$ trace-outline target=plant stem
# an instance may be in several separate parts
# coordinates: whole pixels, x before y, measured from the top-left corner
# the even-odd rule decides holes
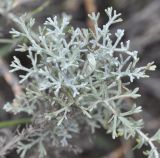
[[[137,129],[137,133],[143,137],[147,142],[150,146],[153,151],[155,157],[153,158],[159,158],[159,155],[155,146],[151,140],[150,139],[150,138],[145,135],[142,131],[138,130]]]

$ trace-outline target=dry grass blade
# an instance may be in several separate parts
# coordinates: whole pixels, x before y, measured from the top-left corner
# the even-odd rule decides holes
[[[85,8],[87,13],[89,14],[93,12],[97,12],[97,8],[96,5],[95,0],[84,0],[84,2]],[[94,32],[94,28],[93,21],[90,21],[92,20],[88,18],[87,20],[87,24],[88,28],[92,29]]]
[[[21,94],[22,93],[21,88],[18,83],[18,79],[13,73],[9,73],[9,68],[7,64],[6,64],[2,58],[0,58],[0,70],[2,75],[8,84],[10,85],[13,92],[15,96],[17,96]]]
[[[125,144],[124,144],[118,148],[114,150],[114,151],[107,155],[102,157],[103,158],[123,158],[126,153],[128,152],[131,147],[131,143],[130,142]]]

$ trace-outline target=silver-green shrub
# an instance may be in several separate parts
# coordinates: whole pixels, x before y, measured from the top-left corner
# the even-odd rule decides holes
[[[11,34],[15,37],[20,37],[26,39],[24,44],[19,45],[16,50],[26,53],[30,61],[32,66],[28,68],[22,65],[19,59],[15,56],[11,66],[13,71],[24,71],[26,75],[20,75],[21,81],[25,85],[24,94],[16,98],[12,104],[8,103],[4,106],[5,111],[16,113],[25,112],[32,116],[32,123],[30,127],[25,130],[20,134],[22,138],[17,144],[17,151],[21,154],[21,158],[25,157],[27,151],[34,147],[38,148],[40,158],[47,157],[47,147],[66,148],[76,150],[76,146],[73,141],[78,135],[83,126],[88,127],[88,132],[94,132],[96,128],[105,128],[107,132],[111,134],[113,139],[123,135],[125,139],[134,138],[138,138],[137,148],[141,148],[144,145],[150,146],[150,150],[145,152],[149,158],[159,158],[159,154],[154,142],[160,140],[160,130],[154,136],[150,137],[146,134],[142,132],[143,126],[143,120],[135,120],[133,116],[142,111],[141,107],[137,107],[134,103],[129,110],[127,99],[135,99],[140,96],[138,93],[138,87],[132,90],[128,88],[131,82],[135,79],[146,78],[146,70],[154,71],[156,67],[152,62],[142,67],[136,66],[139,59],[137,55],[137,51],[129,51],[130,41],[122,42],[124,34],[124,30],[118,29],[113,35],[110,31],[111,25],[122,21],[119,14],[111,8],[104,10],[108,16],[108,21],[101,29],[98,25],[99,14],[92,13],[89,17],[93,21],[95,29],[94,31],[86,29],[74,28],[70,25],[70,17],[64,14],[60,20],[56,15],[54,18],[48,18],[42,27],[38,28],[37,32],[33,31],[35,20],[31,18],[28,20],[26,15],[14,20],[22,30],[18,31],[12,28]],[[124,77],[126,82],[122,81]]]

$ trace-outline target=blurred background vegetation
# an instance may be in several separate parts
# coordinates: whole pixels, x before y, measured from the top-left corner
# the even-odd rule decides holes
[[[18,56],[24,65],[29,66],[30,64],[26,58],[25,54],[16,52],[14,50],[15,46],[23,39],[12,39],[9,33],[12,27],[18,28],[13,21],[13,16],[19,16],[25,13],[27,13],[36,18],[36,22],[37,26],[42,24],[47,17],[51,17],[62,14],[64,12],[72,15],[72,23],[74,27],[88,27],[92,29],[92,24],[86,15],[92,11],[101,13],[101,17],[98,25],[103,26],[107,19],[104,13],[104,9],[112,5],[117,11],[122,13],[123,23],[119,24],[112,28],[113,32],[118,28],[122,28],[125,29],[125,40],[130,39],[131,41],[131,49],[138,50],[140,58],[139,65],[145,65],[149,62],[154,61],[157,66],[157,70],[151,74],[151,78],[143,80],[136,81],[133,83],[133,87],[138,86],[140,87],[140,93],[142,96],[137,102],[137,104],[142,106],[144,110],[141,117],[145,120],[145,131],[151,134],[155,132],[160,126],[160,1],[158,0],[108,0],[0,0],[0,147],[2,146],[1,137],[6,138],[5,141],[8,142],[13,136],[17,126],[21,126],[22,129],[24,124],[29,122],[24,113],[19,116],[14,116],[3,111],[3,105],[7,102],[13,100],[15,95],[21,94],[21,88],[18,82],[17,74],[9,74],[9,66],[14,55]],[[87,135],[82,135],[82,139],[79,143],[83,150],[81,154],[77,155],[70,153],[64,154],[64,158],[138,158],[143,158],[144,156],[138,151],[133,151],[132,146],[136,143],[132,141],[126,142],[122,139],[117,139],[116,141],[112,141],[111,136],[107,135],[103,130],[98,130],[93,138],[93,142],[87,141]],[[7,158],[18,158],[14,150],[9,155],[8,153]]]

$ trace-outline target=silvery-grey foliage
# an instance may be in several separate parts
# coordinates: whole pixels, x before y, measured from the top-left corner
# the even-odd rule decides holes
[[[12,0],[4,0],[6,1],[1,1],[0,6],[0,13],[3,14],[3,13],[8,11],[12,8],[14,1]]]
[[[36,132],[30,134],[17,144],[17,150],[20,154],[22,158],[26,155],[27,151],[33,147],[38,146],[39,157],[47,157],[47,146],[54,146],[70,148],[74,148],[73,140],[77,136],[84,125],[87,126],[94,132],[96,128],[105,128],[108,133],[111,133],[113,139],[123,135],[126,140],[132,137],[138,137],[139,141],[137,147],[139,148],[144,145],[150,145],[150,151],[145,152],[149,158],[159,158],[159,154],[153,141],[160,140],[160,132],[157,132],[154,136],[150,138],[142,132],[143,124],[143,120],[134,120],[133,114],[141,113],[142,109],[134,104],[130,110],[127,105],[127,99],[135,99],[140,96],[138,93],[138,87],[132,90],[127,88],[134,79],[147,78],[146,70],[154,71],[156,67],[152,62],[143,67],[136,66],[139,59],[137,55],[137,51],[129,51],[130,41],[122,42],[124,34],[124,30],[119,29],[112,35],[109,28],[114,24],[122,21],[119,14],[110,7],[104,11],[108,16],[108,21],[101,29],[98,25],[99,14],[92,13],[89,17],[93,22],[95,27],[94,31],[86,29],[74,28],[70,26],[70,17],[64,14],[60,20],[57,16],[47,19],[43,26],[38,28],[38,33],[33,31],[35,20],[31,18],[29,20],[26,15],[14,20],[22,30],[12,29],[11,34],[15,37],[21,37],[27,41],[23,44],[19,45],[16,50],[26,53],[31,62],[32,67],[28,68],[22,65],[19,59],[15,56],[11,66],[13,71],[24,71],[26,75],[20,75],[21,80],[20,83],[26,82],[28,84],[23,95],[18,96],[12,104],[8,103],[4,106],[5,110],[16,114],[20,112],[26,112],[32,116],[32,126]],[[124,77],[129,81],[125,84],[122,80]]]

